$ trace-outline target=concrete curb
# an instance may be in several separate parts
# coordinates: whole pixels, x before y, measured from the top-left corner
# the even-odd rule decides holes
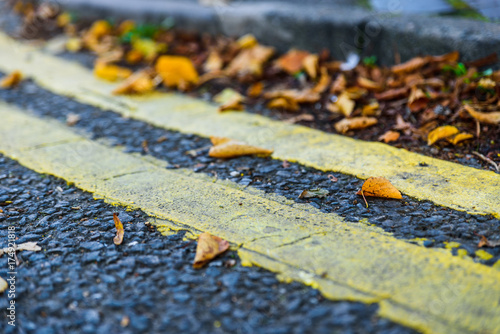
[[[69,10],[78,12],[79,17],[91,19],[97,17],[130,18],[140,21],[160,22],[168,17],[173,18],[179,28],[215,34],[220,33],[237,36],[252,32],[263,44],[276,46],[280,52],[295,47],[317,52],[324,48],[328,48],[335,59],[344,59],[348,53],[354,51],[364,55],[376,55],[381,63],[387,65],[394,63],[394,54],[396,50],[400,53],[402,61],[418,55],[433,54],[440,54],[456,50],[460,51],[463,61],[468,61],[489,55],[493,52],[500,54],[500,24],[453,18],[418,16],[403,16],[370,12],[359,8],[319,5],[309,6],[277,2],[265,2],[257,3],[237,2],[227,6],[204,7],[196,2],[183,2],[151,0],[60,0],[61,5]]]

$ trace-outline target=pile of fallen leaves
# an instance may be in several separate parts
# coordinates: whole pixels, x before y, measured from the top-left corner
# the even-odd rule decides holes
[[[157,25],[139,24],[129,20],[116,24],[103,20],[97,21],[83,29],[69,13],[51,14],[53,21],[68,35],[67,50],[71,52],[86,51],[96,55],[94,72],[97,77],[116,83],[115,94],[144,94],[156,90],[171,89],[201,93],[210,91],[221,112],[243,110],[246,104],[249,110],[254,105],[263,105],[282,114],[287,114],[289,123],[321,122],[318,128],[347,135],[355,135],[366,130],[369,135],[361,138],[396,144],[412,142],[418,145],[458,145],[480,139],[488,145],[475,155],[498,169],[496,161],[500,161],[500,147],[498,141],[500,118],[500,72],[486,68],[498,62],[496,54],[472,62],[462,63],[458,51],[438,56],[423,56],[389,67],[378,66],[376,57],[361,58],[352,53],[345,62],[331,59],[327,49],[317,54],[302,50],[293,49],[279,56],[272,47],[262,45],[250,34],[236,39],[205,34],[196,34],[173,30],[170,20]],[[318,110],[324,115],[318,120]],[[29,13],[38,13],[41,9],[33,10]],[[369,132],[370,127],[379,129]]]

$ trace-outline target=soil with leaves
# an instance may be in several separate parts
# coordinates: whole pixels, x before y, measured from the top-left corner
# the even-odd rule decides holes
[[[69,36],[65,48],[72,53],[91,53],[94,57],[94,74],[101,79],[116,82],[115,94],[146,94],[155,90],[179,90],[187,94],[210,99],[219,104],[221,112],[245,110],[334,133],[370,141],[379,141],[398,147],[443,159],[500,172],[500,71],[491,70],[498,66],[497,54],[463,64],[457,51],[442,55],[417,57],[390,67],[378,67],[376,57],[360,58],[352,53],[346,61],[333,60],[326,49],[318,53],[292,49],[284,54],[278,54],[274,48],[260,44],[251,34],[235,38],[189,33],[173,29],[170,20],[159,25],[139,24],[129,20],[113,24],[103,19],[89,24],[76,21],[71,13],[59,13],[49,3],[36,8],[17,1],[13,8],[24,17],[24,23],[19,36],[25,36],[33,21],[44,21],[45,30],[39,29],[41,34],[54,36],[58,31]],[[5,87],[20,80],[17,74],[0,84]]]

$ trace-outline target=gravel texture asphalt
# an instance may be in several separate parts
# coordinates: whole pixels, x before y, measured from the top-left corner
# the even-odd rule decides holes
[[[36,241],[42,248],[40,252],[24,251],[16,253],[19,263],[16,269],[16,328],[7,324],[6,315],[9,300],[5,294],[0,299],[1,315],[0,332],[5,333],[159,333],[333,333],[412,333],[412,331],[374,315],[378,306],[349,302],[333,302],[322,298],[318,291],[298,283],[280,284],[272,273],[256,268],[242,267],[235,252],[230,251],[209,264],[206,268],[198,270],[191,268],[197,243],[183,241],[183,233],[164,237],[146,222],[147,216],[139,211],[129,212],[93,199],[91,194],[83,192],[54,177],[37,174],[0,155],[0,202],[13,201],[1,207],[4,212],[0,214],[0,247],[7,247],[8,226],[16,225],[17,244],[30,241]],[[112,241],[115,231],[112,215],[117,211],[125,227],[124,243],[117,247]],[[5,255],[1,260],[0,277],[7,277],[7,263]]]
[[[405,196],[403,201],[368,198],[369,208],[365,207],[362,197],[355,194],[361,187],[363,181],[357,178],[337,173],[326,173],[294,163],[287,164],[285,169],[283,162],[269,158],[244,157],[230,160],[213,159],[207,155],[210,143],[207,138],[165,130],[137,120],[126,119],[115,113],[79,103],[69,98],[52,94],[30,81],[25,81],[17,88],[9,90],[0,90],[0,99],[33,111],[36,115],[54,118],[65,123],[68,114],[72,113],[81,116],[74,128],[93,139],[102,139],[110,145],[123,147],[124,152],[149,154],[170,164],[167,168],[186,168],[222,179],[228,179],[245,186],[255,187],[266,192],[272,192],[301,203],[308,203],[325,212],[334,212],[344,217],[348,221],[356,223],[363,219],[392,233],[395,237],[410,240],[417,238],[428,238],[422,243],[426,247],[446,247],[446,242],[457,241],[473,258],[480,238],[476,234],[484,235],[491,240],[498,239],[500,234],[500,220],[490,216],[473,215],[438,206],[426,201],[421,202]],[[330,192],[326,198],[298,199],[298,196],[304,189],[323,188]],[[476,261],[491,265],[500,259],[500,247],[485,249],[494,256],[486,262],[476,257]],[[329,174],[337,178],[336,182],[329,181]],[[457,255],[457,247],[452,251]]]

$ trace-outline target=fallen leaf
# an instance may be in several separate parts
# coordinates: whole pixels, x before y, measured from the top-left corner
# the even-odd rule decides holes
[[[330,93],[336,94],[341,92],[345,90],[347,82],[345,78],[344,74],[339,74],[333,83],[331,89]]]
[[[68,51],[72,53],[75,53],[81,50],[83,46],[82,40],[79,38],[75,37],[73,38],[69,38],[66,43],[65,46]]]
[[[448,125],[444,126],[442,126],[435,129],[428,133],[428,144],[429,146],[440,140],[445,138],[450,137],[458,133],[459,133],[459,131],[456,127]]]
[[[292,111],[296,111],[300,109],[299,104],[294,100],[289,99],[284,97],[280,97],[272,99],[268,102],[267,107],[270,109],[282,109]]]
[[[195,258],[193,264],[193,268],[197,269],[201,268],[207,264],[212,259],[226,251],[229,247],[229,242],[218,237],[205,232],[199,236],[198,241]]]
[[[217,51],[214,50],[210,52],[208,57],[206,61],[203,66],[204,71],[208,73],[213,72],[217,72],[221,70],[223,66],[223,61],[221,57]]]
[[[1,256],[6,253],[8,253],[14,249],[16,251],[24,251],[22,250],[29,251],[40,251],[41,247],[37,245],[37,242],[27,242],[20,244],[16,244],[14,248],[6,247],[2,249],[1,247],[0,250],[0,256]]]
[[[256,98],[261,95],[262,91],[263,91],[264,85],[262,81],[260,81],[253,84],[249,87],[247,91],[247,95],[252,98]]]
[[[329,191],[325,189],[320,188],[316,188],[316,189],[305,190],[301,192],[301,193],[298,198],[300,199],[309,198],[322,198],[326,197],[329,193]]]
[[[127,79],[121,84],[111,92],[115,95],[132,94],[144,94],[153,91],[156,85],[151,77],[151,71],[147,70],[142,70],[135,73]]]
[[[450,138],[447,138],[448,141],[454,145],[455,145],[462,141],[470,139],[474,137],[473,135],[465,132],[462,132]]]
[[[81,119],[80,115],[72,113],[69,113],[66,117],[66,123],[68,126],[72,126],[76,125],[79,120]]]
[[[236,42],[236,43],[240,48],[245,49],[251,48],[257,45],[259,43],[258,42],[254,35],[250,34],[246,34],[238,39]]]
[[[426,95],[422,90],[415,87],[413,87],[410,94],[408,101],[408,106],[411,111],[417,111],[422,109],[428,104],[429,100],[429,99]]]
[[[3,293],[6,289],[7,291],[8,285],[8,284],[6,280],[4,280],[1,276],[0,278],[0,293]]]
[[[107,64],[103,62],[96,62],[94,68],[94,75],[102,79],[112,82],[125,79],[131,76],[133,72],[130,69],[111,64]]]
[[[396,88],[385,91],[381,93],[377,93],[375,94],[375,98],[380,101],[381,100],[392,100],[406,97],[408,93],[408,87],[403,87],[401,88]]]
[[[335,103],[339,110],[344,116],[349,117],[354,109],[355,106],[355,102],[349,98],[348,94],[346,92],[342,92],[338,97],[336,102]]]
[[[294,124],[301,121],[305,121],[309,122],[314,121],[314,115],[308,114],[300,114],[302,115],[298,115],[285,120],[283,122],[291,124]]]
[[[242,142],[223,137],[210,137],[213,145],[209,151],[209,156],[217,158],[230,158],[247,155],[260,155],[267,156],[272,154],[273,150],[252,146]]]
[[[329,85],[330,85],[331,79],[325,66],[320,69],[321,74],[318,82],[312,89],[313,92],[320,93],[320,94],[326,91],[327,90]]]
[[[363,106],[362,111],[362,116],[376,116],[380,115],[381,112],[379,103],[375,101],[367,105]]]
[[[457,62],[459,58],[460,55],[458,51],[454,51],[447,54],[442,55],[438,56],[433,56],[429,57],[430,62]]]
[[[132,49],[127,52],[125,56],[125,59],[128,64],[134,65],[140,63],[143,59],[143,55],[139,51],[135,50]]]
[[[311,78],[314,80],[317,76],[317,71],[319,58],[318,55],[314,54],[308,54],[303,60],[302,64],[305,71],[309,76]]]
[[[153,61],[160,53],[165,52],[167,48],[166,44],[157,42],[151,39],[147,38],[134,38],[131,42],[132,49],[141,54],[144,59],[149,62]]]
[[[225,88],[223,91],[214,97],[214,101],[220,104],[218,111],[220,112],[232,110],[233,111],[243,110],[244,108],[242,104],[244,100],[244,96],[239,93],[233,89],[229,88]]]
[[[343,134],[350,130],[361,129],[377,124],[377,119],[372,117],[368,117],[362,116],[363,117],[346,118],[336,123],[335,126],[336,131]]]
[[[287,99],[292,100],[297,103],[314,103],[319,101],[321,97],[319,93],[314,91],[311,89],[305,89],[301,90],[295,89],[287,89],[285,90],[275,90],[264,94],[264,98],[271,99],[276,98],[283,97]]]
[[[357,84],[361,87],[371,91],[377,92],[382,90],[383,88],[381,84],[375,82],[363,77],[358,77],[357,82]]]
[[[89,35],[93,37],[98,39],[110,34],[111,34],[112,28],[111,24],[107,21],[103,20],[97,20],[99,21],[95,21],[87,32],[87,35]]]
[[[262,70],[263,64],[275,53],[274,48],[270,47],[266,47],[259,44],[250,48],[241,50],[238,54],[228,65],[224,71],[228,76],[239,76],[243,77],[247,75],[255,76],[259,76],[262,74]]]
[[[402,196],[399,190],[392,185],[389,180],[383,177],[369,177],[363,184],[361,190],[357,192],[357,195],[362,195],[367,196],[387,198],[402,199]]]
[[[189,88],[190,85],[195,85],[198,83],[199,77],[197,72],[192,62],[189,58],[181,56],[177,56],[163,55],[158,58],[155,67],[156,72],[161,76],[165,85],[171,88],[177,88],[181,90],[185,90]]]
[[[378,140],[382,140],[386,143],[392,142],[398,140],[400,136],[400,133],[395,131],[388,131],[386,132],[378,138]]]
[[[478,248],[485,247],[491,247],[491,248],[495,247],[500,246],[500,240],[494,241],[490,241],[483,235],[481,235],[481,239],[479,243],[478,244]]]
[[[428,58],[416,57],[406,62],[401,64],[395,65],[391,68],[391,71],[396,74],[400,74],[407,73],[415,71],[420,68],[427,64],[430,60]]]
[[[500,112],[490,112],[488,113],[476,111],[473,107],[465,103],[464,107],[465,109],[473,118],[482,123],[493,124],[493,125],[500,124]]]
[[[346,89],[344,92],[345,92],[349,98],[353,100],[357,100],[361,98],[365,95],[366,95],[367,91],[366,89],[361,87],[355,86],[347,88]]]
[[[124,229],[122,224],[117,214],[115,213],[113,213],[113,218],[115,225],[116,231],[116,235],[113,240],[114,244],[116,245],[120,245],[123,241],[124,233]]]
[[[0,88],[11,88],[16,86],[21,82],[22,78],[22,73],[17,70],[12,72],[8,75],[3,78],[0,82]]]
[[[292,49],[284,55],[279,58],[276,63],[278,67],[282,69],[288,73],[288,74],[293,75],[302,70],[305,58],[311,54],[307,51]]]

